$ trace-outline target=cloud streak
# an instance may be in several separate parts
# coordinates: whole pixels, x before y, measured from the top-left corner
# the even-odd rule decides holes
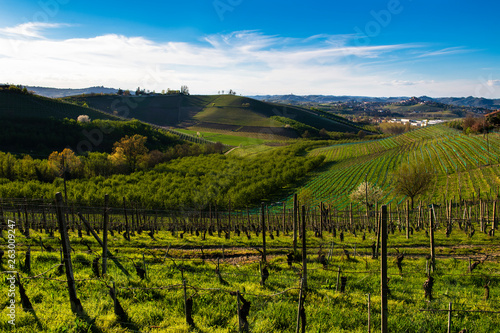
[[[46,29],[63,27],[64,26],[69,26],[68,24],[58,23],[31,22],[27,22],[13,27],[0,28],[0,35],[2,35],[13,38],[32,38],[41,39],[45,38],[42,34]]]
[[[347,35],[332,36],[318,35],[305,38],[291,38],[263,34],[257,31],[243,31],[205,36],[196,43],[174,42],[156,42],[143,37],[132,37],[115,34],[109,34],[87,38],[49,39],[42,33],[48,29],[60,28],[68,25],[57,23],[26,23],[13,27],[0,28],[0,65],[4,81],[19,84],[77,88],[94,85],[102,85],[132,89],[139,85],[144,88],[159,91],[169,88],[177,88],[184,84],[188,85],[192,93],[215,93],[219,90],[232,89],[244,94],[278,94],[285,93],[308,94],[346,94],[382,96],[407,94],[414,95],[421,90],[422,94],[435,95],[446,90],[447,85],[416,77],[412,74],[401,74],[404,70],[387,71],[387,62],[408,61],[409,57],[434,56],[457,53],[463,49],[451,48],[431,53],[424,45],[406,44],[359,46],[351,46],[353,36]],[[465,91],[464,82],[459,82],[460,86],[453,85],[458,93]]]

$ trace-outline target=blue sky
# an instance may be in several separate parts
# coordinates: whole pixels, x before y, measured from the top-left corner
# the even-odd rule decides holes
[[[425,0],[345,1],[310,1],[212,0],[139,2],[135,1],[20,0],[1,1],[0,24],[0,82],[44,86],[77,88],[97,85],[134,90],[139,86],[151,90],[176,89],[187,84],[193,94],[209,94],[231,89],[242,95],[271,94],[312,94],[390,96],[474,96],[500,98],[500,52],[498,16],[500,4],[492,1],[429,1]]]

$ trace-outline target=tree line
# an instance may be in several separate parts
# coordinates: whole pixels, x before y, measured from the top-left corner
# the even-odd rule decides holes
[[[299,180],[323,162],[324,157],[304,157],[305,144],[295,144],[250,158],[219,154],[204,154],[175,159],[157,164],[152,168],[142,168],[140,161],[136,170],[130,173],[106,174],[102,172],[115,162],[101,153],[92,153],[85,157],[72,156],[69,152],[55,153],[51,158],[41,161],[32,160],[28,157],[16,161],[13,171],[16,177],[12,181],[5,177],[4,161],[8,158],[13,159],[12,155],[1,154],[2,172],[0,183],[0,197],[38,198],[51,197],[54,193],[64,191],[62,174],[63,168],[67,168],[67,193],[69,201],[86,205],[101,205],[105,194],[109,194],[110,204],[120,207],[125,197],[128,202],[133,202],[143,207],[165,209],[204,209],[211,205],[216,205],[222,209],[227,209],[230,205],[234,208],[243,208],[248,205],[255,204]],[[43,165],[50,173],[52,181],[40,181],[29,164]],[[32,172],[21,173],[24,167]],[[63,167],[62,158],[65,154],[64,163]],[[77,173],[83,171],[83,177]]]

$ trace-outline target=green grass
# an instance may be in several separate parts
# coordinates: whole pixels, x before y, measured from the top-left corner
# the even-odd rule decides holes
[[[291,234],[268,240],[269,259],[268,268],[270,275],[264,287],[260,285],[258,252],[250,247],[261,247],[261,238],[252,234],[251,240],[233,235],[230,239],[209,236],[204,240],[187,232],[182,239],[164,231],[156,235],[154,241],[144,233],[133,237],[130,244],[118,234],[109,237],[109,246],[118,261],[130,275],[126,276],[113,260],[108,260],[108,275],[104,278],[97,278],[92,271],[91,261],[102,254],[97,244],[89,235],[82,238],[91,245],[93,253],[89,253],[75,233],[70,231],[73,266],[76,280],[77,294],[87,314],[102,332],[125,332],[127,327],[144,332],[189,332],[185,323],[182,278],[186,280],[188,297],[193,297],[194,332],[236,332],[238,324],[236,313],[236,297],[230,294],[238,289],[251,304],[248,320],[251,332],[295,332],[300,266],[297,262],[290,269],[287,265],[283,247],[291,247]],[[490,249],[498,251],[497,240],[478,233],[472,241],[456,228],[448,242],[442,229],[436,232],[436,245],[459,249],[458,244],[470,244],[479,253],[453,254],[456,258],[437,250],[437,270],[434,274],[433,301],[424,300],[423,284],[427,277],[425,272],[428,239],[421,230],[406,241],[403,233],[390,234],[388,242],[389,250],[389,332],[433,332],[446,331],[447,312],[432,313],[419,311],[423,309],[446,309],[451,301],[455,310],[477,310],[500,311],[500,295],[495,291],[500,281],[497,273],[499,268],[497,259],[490,259],[479,265],[472,273],[468,273],[468,256],[481,257]],[[347,232],[344,242],[325,233],[324,238],[315,238],[311,231],[308,235],[308,290],[305,302],[308,332],[367,332],[367,293],[371,294],[372,331],[380,330],[380,260],[371,258],[368,246],[376,237],[368,232],[366,241]],[[21,279],[34,309],[34,314],[21,310],[21,303],[17,292],[16,332],[87,332],[89,325],[71,313],[64,275],[58,275],[57,268],[49,269],[59,263],[59,253],[41,252],[37,241],[40,234],[46,244],[58,249],[59,241],[32,231],[32,239],[26,239],[18,233],[17,263],[24,261],[24,252],[29,243],[32,247],[32,271],[22,276],[39,276],[35,279]],[[500,327],[498,314],[486,314],[457,312],[452,315],[454,332],[466,327],[469,332],[496,332]],[[107,290],[114,282],[118,288],[118,299],[130,319],[122,324],[113,311],[113,302]],[[7,284],[3,283],[0,294],[3,299],[0,318],[0,329],[7,332],[11,328],[7,321]],[[322,243],[324,254],[328,252],[332,241],[335,242],[333,255],[326,270],[317,261],[318,246]],[[346,293],[335,291],[338,267],[347,278]],[[144,255],[148,277],[142,281],[137,275],[132,263],[141,264]],[[395,264],[396,247],[406,253],[401,276]],[[220,258],[220,272],[226,284],[221,284],[215,273],[217,258]],[[490,300],[484,300],[484,286],[490,280]],[[343,248],[349,249],[350,259],[342,256]],[[202,244],[207,259],[203,261],[200,257]],[[169,257],[165,258],[165,253],[170,245]],[[225,245],[224,260],[221,245]]]
[[[379,140],[354,143],[338,144],[313,150],[309,153],[314,156],[322,155],[326,157],[324,166],[313,173],[296,191],[299,195],[308,196],[311,203],[325,202],[339,209],[343,209],[350,204],[349,194],[365,179],[383,189],[385,194],[382,204],[398,204],[407,199],[392,192],[392,172],[405,163],[425,163],[436,176],[434,184],[426,195],[417,199],[422,199],[424,203],[441,202],[445,200],[464,198],[468,199],[479,196],[491,198],[498,196],[500,168],[500,137],[498,133],[490,134],[488,140],[482,135],[464,135],[460,132],[440,125],[415,130],[408,133]]]
[[[91,107],[110,113],[137,119],[163,126],[176,126],[184,122],[204,122],[212,124],[280,128],[282,124],[271,119],[272,116],[280,116],[287,117],[319,129],[324,128],[328,131],[335,132],[357,132],[361,129],[348,120],[319,112],[295,106],[284,105],[268,103],[245,97],[230,95],[196,95],[182,96],[178,95],[166,96],[162,95],[141,97],[135,96],[128,96],[105,95],[101,96],[72,96],[65,99],[80,105],[86,103]]]
[[[220,142],[227,145],[236,146],[241,146],[258,145],[262,144],[266,142],[266,140],[255,138],[250,138],[219,133],[208,132],[204,132],[192,130],[182,129],[176,129],[177,131],[188,134],[198,136],[199,132],[199,136],[205,139],[216,142]]]
[[[111,115],[95,110],[54,99],[47,98],[35,95],[29,95],[1,90],[0,93],[0,118],[14,119],[27,118],[31,119],[50,118],[61,120],[67,118],[76,120],[79,115],[88,115],[92,120],[97,119],[120,120]]]

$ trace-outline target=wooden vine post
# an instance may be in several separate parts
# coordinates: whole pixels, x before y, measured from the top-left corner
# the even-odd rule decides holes
[[[301,285],[299,295],[299,299],[297,316],[296,327],[296,333],[300,332],[304,333],[307,331],[305,330],[306,324],[306,317],[304,305],[305,299],[305,292],[306,294],[305,285],[305,281],[303,278],[301,281]]]
[[[297,252],[297,243],[298,223],[298,208],[297,193],[295,193],[293,198],[293,250],[294,256]]]
[[[453,303],[449,302],[448,319],[448,323],[447,332],[450,333],[452,332],[452,304]]]
[[[493,234],[494,236],[494,231],[497,227],[496,218],[497,220],[497,201],[496,199],[493,203],[492,220],[492,224]]]
[[[406,202],[406,239],[409,239],[410,237],[410,203],[408,199]]]
[[[287,234],[286,225],[286,203],[284,200],[283,204],[283,208],[282,225],[282,230],[283,234]]]
[[[105,194],[104,201],[104,210],[103,231],[103,245],[102,266],[102,273],[103,277],[107,272],[107,263],[108,253],[107,249],[108,239],[108,222],[109,224],[108,207],[109,198],[108,194]]]
[[[125,226],[125,239],[128,241],[130,241],[130,229],[128,220],[126,204],[126,200],[124,196],[123,198],[123,206],[124,210]]]
[[[381,333],[388,333],[388,304],[387,293],[388,289],[387,278],[387,206],[383,204],[382,208],[381,225],[380,231],[381,235]]]
[[[263,244],[262,257],[262,261],[265,262],[267,261],[266,254],[266,234],[265,215],[265,207],[264,203],[261,203],[261,212],[262,230],[262,240]]]
[[[3,231],[5,227],[6,224],[5,223],[3,208],[3,202],[1,198],[0,199],[0,236],[3,237]]]
[[[71,309],[73,313],[79,315],[83,314],[83,309],[82,305],[80,301],[77,297],[75,284],[72,266],[71,257],[71,250],[69,242],[69,237],[67,231],[67,227],[63,211],[64,205],[62,195],[59,191],[56,194],[56,206],[57,216],[63,251],[65,267],[66,274],[70,299]]]
[[[306,210],[305,205],[302,205],[302,253],[303,273],[303,277],[302,275],[303,281],[303,286],[306,290],[307,288],[307,262],[306,241]]]
[[[434,205],[431,205],[430,211],[429,227],[430,247],[430,271],[434,273],[435,267],[435,250],[434,245],[435,247],[434,238]]]
[[[371,295],[372,294],[368,293],[368,299],[367,303],[368,311],[368,333],[371,333]]]

